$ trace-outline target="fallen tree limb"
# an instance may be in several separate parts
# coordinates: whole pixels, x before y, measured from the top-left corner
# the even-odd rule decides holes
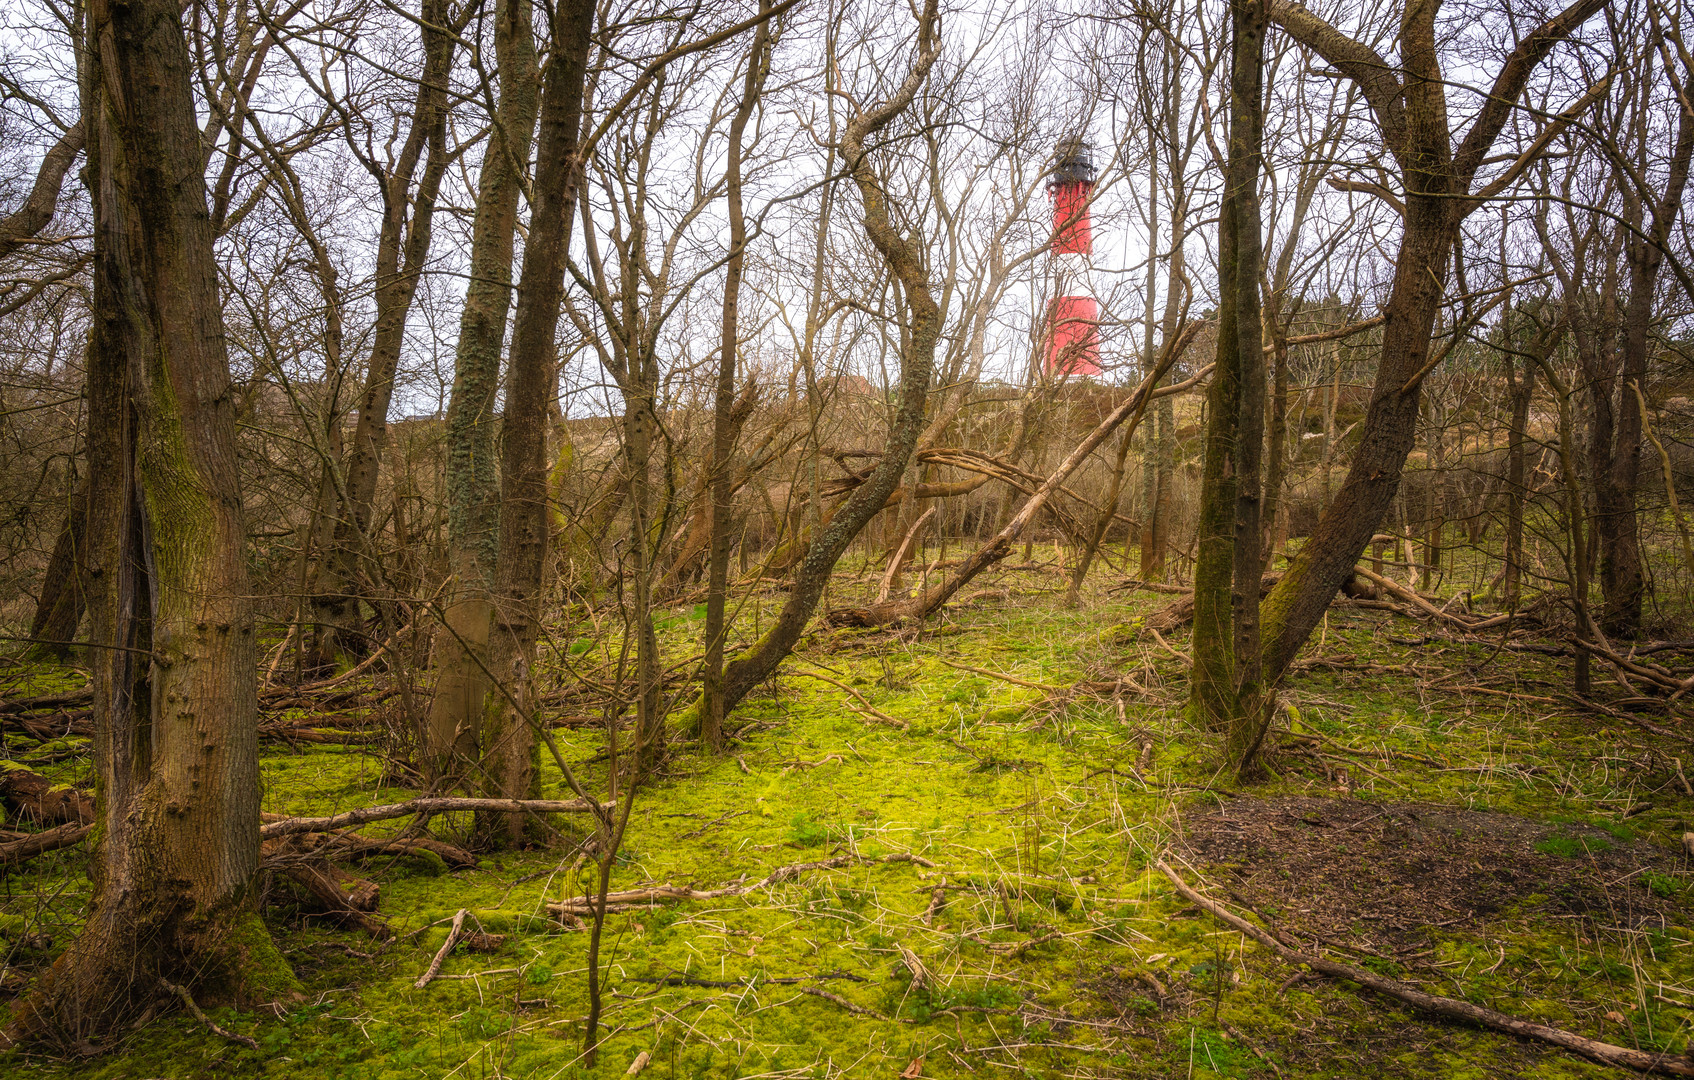
[[[92,825],[70,822],[52,829],[32,834],[0,844],[0,868],[13,866],[44,853],[80,843],[92,829]]]
[[[1465,1001],[1427,993],[1411,985],[1357,967],[1303,952],[1188,886],[1162,858],[1153,864],[1168,877],[1182,896],[1226,924],[1259,942],[1287,963],[1303,965],[1320,974],[1349,981],[1433,1015],[1555,1045],[1604,1065],[1675,1076],[1694,1077],[1694,1063],[1685,1058],[1647,1052],[1594,1040],[1567,1031],[1512,1016]]]
[[[375,806],[317,818],[291,818],[265,823],[260,830],[261,839],[267,839],[299,833],[332,831],[376,821],[426,813],[473,811],[548,813],[591,813],[595,808],[585,800],[527,800],[457,797],[424,797],[403,803]],[[604,803],[601,808],[609,813],[615,804]]]
[[[347,860],[362,860],[380,856],[401,857],[425,854],[439,859],[448,869],[475,869],[479,862],[473,853],[457,846],[429,838],[412,837],[396,838],[371,837],[349,832],[296,834],[266,842],[265,868],[279,869],[291,859],[313,858]]]
[[[1598,657],[1618,670],[1645,680],[1664,690],[1671,691],[1670,701],[1674,701],[1694,687],[1694,677],[1680,680],[1656,665],[1644,664],[1623,656],[1602,644],[1585,640],[1580,637],[1572,637],[1572,641],[1577,647]]]
[[[423,989],[437,976],[444,961],[458,942],[463,932],[464,924],[468,911],[462,908],[455,914],[447,939],[434,956],[426,971],[414,982],[414,989]]]
[[[873,859],[845,855],[818,861],[794,864],[778,868],[763,878],[751,883],[739,883],[712,890],[697,890],[690,887],[665,885],[606,893],[606,911],[622,910],[663,901],[712,900],[742,896],[817,870],[835,869],[861,863],[908,863],[933,869],[936,864],[920,856],[907,853],[897,853]],[[551,914],[584,917],[595,913],[596,897],[586,895],[547,904],[547,909]]]
[[[1185,326],[1181,334],[1167,343],[1158,364],[1123,402],[1105,416],[1042,482],[1000,531],[963,561],[957,571],[914,597],[872,605],[869,609],[830,616],[831,623],[870,626],[884,625],[907,619],[921,621],[945,604],[958,590],[988,568],[1002,561],[1067,480],[1120,425],[1127,423],[1126,439],[1134,433],[1149,402],[1156,398],[1181,393],[1204,380],[1212,370],[1210,365],[1183,382],[1160,388],[1156,385],[1204,324],[1195,321]]]
[[[953,668],[989,677],[1020,686],[1052,693],[1064,692],[1065,688],[1023,679],[997,672],[951,661],[938,657],[943,664]]]
[[[1449,623],[1470,632],[1486,629],[1509,622],[1514,616],[1510,613],[1479,619],[1470,619],[1461,617],[1436,607],[1415,591],[1371,570],[1361,566],[1355,566],[1355,572],[1369,580],[1385,591],[1410,604],[1430,617]]]
[[[1183,590],[1184,594],[1145,618],[1143,625],[1146,629],[1159,633],[1170,633],[1188,624],[1193,619],[1194,601],[1192,590]],[[1281,580],[1282,572],[1272,571],[1264,574],[1261,579],[1260,593],[1262,598]]]
[[[383,940],[392,934],[385,921],[373,916],[379,900],[379,886],[374,882],[357,878],[341,870],[321,856],[296,854],[286,847],[294,841],[272,841],[268,851],[262,847],[262,867],[283,874],[306,890],[321,906],[325,913],[342,925],[360,929],[374,939]]]
[[[13,819],[21,818],[41,823],[88,823],[94,821],[94,801],[91,795],[78,789],[57,783],[44,776],[14,762],[0,762],[0,801]]]

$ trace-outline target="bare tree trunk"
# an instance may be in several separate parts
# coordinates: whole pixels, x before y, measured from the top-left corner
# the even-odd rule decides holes
[[[725,670],[723,698],[726,713],[780,664],[797,642],[818,605],[836,563],[867,522],[884,509],[924,429],[924,410],[941,328],[941,314],[932,294],[921,241],[903,236],[891,217],[883,181],[869,163],[865,141],[890,123],[911,104],[938,55],[937,0],[926,0],[918,25],[918,55],[909,74],[888,101],[854,117],[843,131],[842,151],[865,206],[863,224],[868,237],[903,288],[906,333],[901,356],[900,396],[883,455],[867,481],[856,488],[827,524],[815,530],[806,554],[795,572],[793,587],[773,626],[748,651],[731,662]]]
[[[89,478],[83,478],[68,501],[65,520],[48,562],[29,635],[33,640],[32,654],[64,661],[69,655],[86,608],[87,584],[83,553],[86,543]]]
[[[731,515],[733,490],[731,463],[735,444],[736,362],[739,348],[738,307],[746,243],[746,226],[742,202],[743,135],[756,107],[768,68],[769,22],[761,22],[749,50],[741,100],[729,127],[726,180],[726,207],[730,233],[722,309],[722,327],[710,465],[711,511],[711,542],[709,558],[702,711],[700,715],[702,740],[714,750],[722,749],[724,716],[723,667],[728,570],[732,533]],[[768,12],[772,0],[761,0],[761,12]]]
[[[259,849],[256,665],[233,405],[191,77],[192,64],[173,0],[90,3],[84,113],[92,126],[88,176],[95,209],[94,347],[90,351],[90,491],[88,534],[98,839],[91,866],[95,894],[83,932],[14,1013],[12,1035],[71,1051],[123,1030],[158,999],[164,978],[216,999],[261,1000],[297,986],[253,908]]]
[[[537,76],[532,3],[528,0],[501,0],[496,9],[495,36],[500,93],[496,127],[489,135],[480,177],[472,241],[471,266],[455,359],[454,381],[446,417],[449,595],[444,616],[449,631],[438,644],[438,676],[425,733],[424,767],[432,780],[456,771],[454,760],[474,760],[478,754],[479,726],[488,687],[485,671],[499,541],[494,407],[511,298],[515,232],[523,166],[528,161],[536,117]]]
[[[1502,592],[1503,603],[1508,610],[1515,611],[1520,606],[1523,571],[1523,536],[1526,476],[1525,443],[1530,405],[1533,397],[1535,366],[1533,361],[1524,364],[1521,375],[1514,376],[1515,359],[1509,350],[1505,356],[1510,415],[1507,439],[1506,516],[1503,587]],[[1508,350],[1513,343],[1508,335]]]
[[[361,644],[360,588],[378,479],[386,442],[388,412],[408,315],[430,246],[435,205],[449,156],[446,143],[447,83],[457,32],[476,5],[465,5],[453,23],[446,0],[423,0],[420,20],[424,59],[405,142],[389,172],[369,160],[366,164],[381,186],[384,212],[376,255],[374,335],[351,446],[347,454],[331,538],[321,559],[313,599],[314,639],[310,663],[315,670],[333,665],[347,648]]]
[[[1656,285],[1694,157],[1694,109],[1685,93],[1679,95],[1680,115],[1664,193],[1656,198],[1626,181],[1618,186],[1626,193],[1624,218],[1632,227],[1624,246],[1628,272],[1628,297],[1623,315],[1619,413],[1610,470],[1594,480],[1608,491],[1608,508],[1615,520],[1602,553],[1602,583],[1606,599],[1602,622],[1606,633],[1615,637],[1635,637],[1640,631],[1645,584],[1636,505],[1644,423],[1643,404],[1629,387],[1645,388],[1648,371],[1649,332],[1657,297]],[[1636,140],[1643,154],[1650,139],[1645,106],[1638,110]],[[1694,69],[1685,69],[1680,83],[1685,89]]]
[[[1522,38],[1501,67],[1488,98],[1457,147],[1453,147],[1447,120],[1445,81],[1438,62],[1434,4],[1409,4],[1404,10],[1400,37],[1401,65],[1393,65],[1295,3],[1273,0],[1270,17],[1301,44],[1333,63],[1360,86],[1374,114],[1385,145],[1400,164],[1406,190],[1404,228],[1388,303],[1377,379],[1345,484],[1264,606],[1263,658],[1266,683],[1279,679],[1354,568],[1391,503],[1414,438],[1420,386],[1428,367],[1433,324],[1441,303],[1453,240],[1462,221],[1509,173],[1473,196],[1472,181],[1530,76],[1553,48],[1603,5],[1606,0],[1579,0]]]
[[[1257,511],[1259,446],[1249,446],[1246,368],[1254,360],[1262,371],[1262,358],[1243,354],[1247,339],[1259,340],[1257,199],[1259,70],[1262,66],[1262,28],[1251,29],[1239,3],[1232,3],[1228,162],[1218,233],[1219,311],[1216,362],[1206,401],[1205,437],[1194,587],[1191,682],[1188,706],[1189,720],[1213,731],[1231,730],[1238,711],[1236,628],[1242,616],[1232,584],[1239,559],[1237,529],[1243,506],[1250,500]],[[1256,531],[1252,539],[1253,559],[1260,557]],[[1251,590],[1255,621],[1258,597],[1256,586]],[[1253,237],[1246,237],[1247,221],[1254,222]],[[1261,426],[1263,385],[1258,388]],[[1242,187],[1250,174],[1256,187]],[[1262,426],[1254,436],[1262,441]]]
[[[595,19],[594,0],[561,0],[551,19],[551,57],[542,83],[531,218],[525,246],[513,331],[502,433],[498,568],[489,651],[489,671],[505,685],[503,692],[488,695],[482,723],[483,771],[489,797],[527,798],[537,784],[537,736],[529,721],[533,713],[533,672],[549,534],[546,441],[549,403],[555,388],[556,333],[564,292],[564,276],[581,172],[579,156],[585,81]],[[483,828],[499,829],[507,841],[520,842],[529,819],[525,814],[503,814]]]
[[[1266,389],[1260,292],[1262,254],[1258,189],[1263,137],[1264,6],[1251,0],[1234,0],[1231,5],[1231,50],[1229,136],[1226,187],[1219,225],[1219,316],[1218,349],[1208,425],[1199,555],[1195,576],[1195,622],[1190,710],[1196,721],[1228,731],[1228,759],[1244,779],[1258,773],[1257,750],[1263,734],[1259,706],[1259,611],[1263,553],[1261,514],[1265,397]]]
[[[1423,566],[1421,572],[1422,588],[1428,591],[1437,587],[1442,560],[1444,531],[1449,505],[1449,483],[1446,462],[1446,412],[1440,392],[1429,395],[1429,424],[1428,517],[1425,537]]]

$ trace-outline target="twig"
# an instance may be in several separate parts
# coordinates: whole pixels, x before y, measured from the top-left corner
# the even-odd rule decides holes
[[[438,974],[446,958],[458,942],[461,936],[465,919],[468,913],[467,909],[459,909],[453,918],[452,925],[446,940],[436,953],[427,969],[414,983],[414,989],[424,989]]]
[[[792,671],[790,674],[806,676],[830,683],[855,698],[868,713],[881,722],[906,730],[909,724],[879,711],[861,694],[855,689],[828,676],[813,671]]]
[[[799,992],[828,1000],[842,1007],[851,1013],[859,1015],[863,1015],[887,1022],[890,1018],[874,1010],[860,1006],[841,996],[816,987],[798,987]]]
[[[1190,669],[1193,665],[1192,659],[1169,644],[1157,629],[1149,626],[1148,628],[1159,645]]]
[[[867,859],[854,855],[845,855],[823,860],[779,867],[764,878],[749,884],[739,883],[712,890],[696,890],[690,887],[664,885],[638,889],[608,892],[605,897],[608,911],[665,901],[710,900],[742,896],[816,870],[835,869],[861,862],[886,863],[904,862],[933,869],[936,864],[920,856],[907,853],[897,853],[874,859]],[[593,913],[595,898],[587,895],[547,904],[547,910],[553,914],[582,916]]]
[[[1303,965],[1320,974],[1345,979],[1434,1015],[1556,1045],[1604,1065],[1694,1078],[1694,1062],[1592,1040],[1567,1031],[1524,1020],[1461,1000],[1429,994],[1405,983],[1323,957],[1310,955],[1286,944],[1264,929],[1190,887],[1163,859],[1157,859],[1153,865],[1167,876],[1181,895],[1228,925],[1259,942],[1288,963]]]
[[[993,678],[1017,685],[1050,693],[1057,693],[1064,692],[1064,688],[1019,678],[990,670],[953,662],[941,657],[936,657],[945,665],[954,668]]]
[[[190,1013],[216,1035],[227,1040],[238,1043],[253,1050],[259,1050],[259,1044],[254,1038],[229,1031],[216,1023],[197,1005],[188,989],[170,982],[161,977],[159,983],[161,988],[181,999]]]

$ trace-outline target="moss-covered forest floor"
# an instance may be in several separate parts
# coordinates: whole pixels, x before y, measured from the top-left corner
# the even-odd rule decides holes
[[[640,789],[613,889],[663,882],[711,889],[797,863],[839,860],[738,898],[643,906],[607,918],[608,1035],[597,1070],[582,1069],[587,933],[549,918],[545,903],[585,893],[592,882],[571,843],[485,857],[477,869],[449,873],[414,858],[366,864],[396,939],[386,944],[325,924],[278,882],[266,919],[307,990],[304,1000],[257,1011],[210,1009],[213,1020],[259,1041],[256,1052],[218,1037],[185,1014],[153,1019],[106,1056],[75,1064],[16,1053],[0,1057],[0,1074],[23,1077],[555,1078],[621,1075],[645,1051],[647,1077],[1581,1077],[1612,1073],[1561,1051],[1418,1016],[1347,984],[1306,977],[1187,902],[1151,864],[1161,854],[1213,897],[1271,920],[1306,946],[1441,993],[1628,1046],[1685,1051],[1694,1012],[1694,878],[1679,839],[1694,824],[1690,748],[1663,711],[1605,715],[1570,700],[1570,660],[1463,638],[1390,612],[1338,604],[1290,684],[1272,781],[1240,790],[1216,774],[1218,743],[1182,720],[1184,634],[1156,642],[1135,624],[1170,597],[1101,584],[1080,611],[1063,610],[1058,576],[1026,570],[918,632],[816,629],[782,673],[735,713],[729,753],[676,752],[661,776]],[[23,983],[74,936],[88,888],[80,849],[40,857],[0,881],[0,1021]],[[265,811],[322,814],[412,796],[384,783],[382,760],[358,746],[265,746]],[[427,988],[413,989],[461,907],[503,941],[492,952],[455,951]],[[556,731],[565,756],[604,783],[604,733],[587,726]],[[664,631],[683,657],[699,634],[696,611],[674,610]],[[87,778],[88,759],[74,756],[41,767],[66,782]],[[809,670],[850,686],[897,728]],[[569,797],[549,762],[542,795]],[[842,583],[833,601],[849,604],[866,584]],[[600,644],[565,650],[590,665]]]

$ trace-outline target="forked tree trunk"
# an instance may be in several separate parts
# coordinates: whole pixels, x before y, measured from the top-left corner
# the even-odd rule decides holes
[[[408,316],[429,252],[436,199],[449,161],[446,132],[448,78],[458,30],[476,5],[465,5],[453,22],[446,0],[423,0],[420,21],[424,60],[410,119],[410,128],[392,170],[384,173],[367,161],[382,187],[383,215],[376,255],[373,340],[351,446],[347,452],[342,483],[312,599],[314,631],[309,665],[316,670],[333,665],[347,648],[362,644],[361,579],[369,585],[369,534],[379,475],[386,445],[387,421]]]
[[[552,14],[551,58],[542,85],[531,220],[525,248],[513,331],[502,435],[498,570],[488,668],[505,688],[487,695],[482,724],[483,775],[489,797],[528,798],[537,784],[537,736],[533,727],[534,685],[532,681],[549,535],[546,440],[549,402],[555,390],[556,331],[563,298],[566,263],[581,171],[578,157],[588,56],[595,17],[593,0],[564,0]],[[530,819],[521,814],[504,814],[482,826],[514,842],[521,839]]]
[[[193,69],[174,0],[90,3],[84,113],[91,123],[89,178],[95,215],[94,336],[88,373],[90,493],[88,538],[98,838],[91,864],[94,892],[84,931],[14,1012],[14,1036],[81,1051],[123,1031],[160,997],[161,978],[185,985],[201,998],[265,1001],[296,986],[254,910],[259,850],[256,666],[233,406],[191,78]]]
[[[478,752],[479,726],[488,686],[485,672],[498,548],[498,486],[495,455],[495,397],[512,293],[511,278],[522,167],[529,157],[537,111],[537,78],[532,5],[528,0],[500,0],[496,10],[495,41],[500,80],[499,123],[489,135],[479,182],[472,241],[471,268],[456,353],[453,386],[446,419],[449,572],[453,575],[444,617],[448,633],[438,638],[438,676],[425,733],[425,767],[432,780],[464,772],[460,763],[475,760]]]
[[[1400,36],[1401,64],[1390,64],[1367,46],[1345,36],[1301,5],[1273,0],[1270,17],[1295,39],[1358,83],[1372,110],[1385,146],[1398,162],[1406,189],[1404,227],[1389,299],[1376,381],[1348,476],[1310,538],[1263,607],[1263,674],[1267,685],[1279,679],[1355,567],[1393,499],[1414,438],[1422,378],[1427,374],[1433,325],[1441,304],[1453,240],[1464,217],[1528,166],[1523,160],[1473,196],[1472,182],[1529,79],[1544,58],[1607,0],[1579,0],[1522,38],[1507,57],[1486,99],[1457,148],[1453,145],[1447,119],[1446,84],[1438,61],[1434,3],[1409,3],[1404,10]]]

